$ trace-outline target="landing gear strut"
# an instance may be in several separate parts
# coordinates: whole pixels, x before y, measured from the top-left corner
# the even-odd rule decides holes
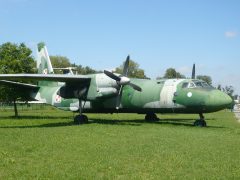
[[[147,113],[145,117],[145,121],[152,122],[159,121],[160,120],[155,113]]]
[[[205,119],[202,113],[199,113],[200,119],[195,121],[194,124],[194,126],[205,127],[207,126]]]
[[[82,100],[79,99],[79,115],[76,115],[74,118],[74,123],[79,125],[80,124],[88,123],[88,117],[87,116],[82,114],[82,110],[83,108],[82,104]]]

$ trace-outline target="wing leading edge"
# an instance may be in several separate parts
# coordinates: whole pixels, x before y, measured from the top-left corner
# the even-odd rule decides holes
[[[26,80],[43,81],[52,81],[59,82],[72,83],[77,83],[90,82],[91,78],[86,76],[80,75],[73,75],[49,74],[0,74],[0,80]]]
[[[39,89],[39,87],[35,85],[23,83],[11,81],[4,80],[0,80],[0,85],[4,85],[14,87],[19,87],[31,90],[35,90]]]

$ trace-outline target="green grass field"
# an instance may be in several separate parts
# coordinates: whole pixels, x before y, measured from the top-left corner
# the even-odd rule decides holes
[[[162,119],[160,122],[150,123],[143,121],[144,115],[130,114],[116,114],[112,115],[98,114],[89,114],[90,123],[88,124],[77,126],[72,123],[73,113],[61,111],[54,109],[43,109],[45,110],[25,111],[20,111],[21,119],[16,119],[12,118],[13,112],[9,111],[0,111],[0,179],[240,179],[240,125],[231,112],[225,111],[205,115],[209,126],[205,128],[193,127],[192,124],[198,115],[181,115],[177,114],[169,115],[157,115]]]

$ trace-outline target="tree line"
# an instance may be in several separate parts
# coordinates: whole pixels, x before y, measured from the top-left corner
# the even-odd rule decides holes
[[[32,54],[32,50],[23,43],[17,44],[8,42],[0,45],[0,74],[28,73],[36,73],[36,62]],[[16,105],[16,101],[27,101],[29,100],[25,93],[19,89],[15,87],[4,86],[4,82],[0,82],[0,102],[13,102],[15,111],[15,116],[18,116]],[[83,67],[82,65],[78,65],[74,63],[72,64],[68,58],[64,56],[50,56],[51,61],[54,68],[65,68],[70,67],[74,68],[76,74],[84,74],[82,75],[89,74],[97,73],[102,72],[87,66]],[[129,71],[128,76],[131,78],[135,78],[150,79],[146,75],[144,70],[139,67],[139,64],[132,60],[130,60],[129,67]],[[168,68],[165,72],[164,77],[159,77],[156,79],[186,78],[186,76],[177,71],[173,68]],[[232,97],[234,97],[234,90],[233,86],[228,86],[222,87],[220,84],[217,88],[227,93]],[[200,75],[196,78],[206,81],[210,86],[212,83],[212,77],[205,75]],[[123,64],[116,68],[114,72],[121,74],[123,70]],[[58,69],[59,70],[55,70],[55,73],[62,73],[62,71]],[[34,83],[27,81],[20,81],[26,83]]]

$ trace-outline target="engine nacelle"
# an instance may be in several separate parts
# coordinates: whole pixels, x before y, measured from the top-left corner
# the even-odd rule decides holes
[[[118,92],[116,88],[109,87],[105,87],[107,88],[98,88],[97,93],[97,98],[106,98],[115,96],[119,93]]]
[[[85,87],[81,88],[70,86],[63,86],[58,90],[57,94],[62,97],[67,99],[74,98],[82,98],[82,99],[86,98],[87,92],[87,88]]]

